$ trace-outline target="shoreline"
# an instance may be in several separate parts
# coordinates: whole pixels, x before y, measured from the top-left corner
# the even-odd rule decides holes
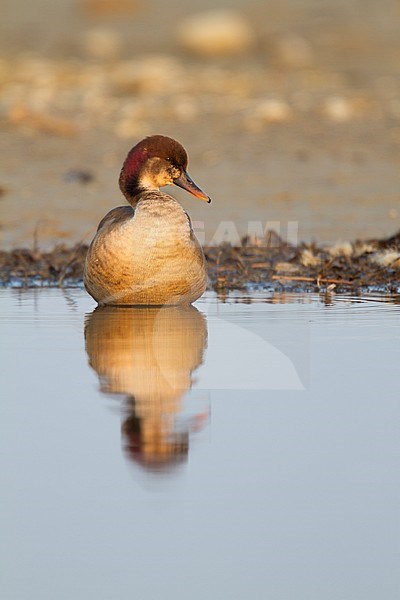
[[[274,232],[267,233],[266,237],[251,243],[244,238],[240,247],[223,244],[216,246],[205,246],[204,250],[208,265],[209,281],[208,288],[222,294],[236,290],[275,292],[280,291],[306,293],[325,292],[346,293],[369,293],[400,294],[400,231],[389,238],[339,243],[329,246],[301,243],[296,246],[286,243]],[[37,249],[19,248],[10,251],[0,250],[0,288],[71,288],[83,286],[83,265],[88,246],[84,243],[72,246],[60,245],[49,251],[41,251]]]

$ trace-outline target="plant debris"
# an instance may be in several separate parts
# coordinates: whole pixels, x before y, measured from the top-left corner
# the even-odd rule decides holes
[[[290,245],[270,231],[264,239],[251,241],[244,238],[240,247],[234,247],[228,244],[205,247],[209,276],[209,288],[221,293],[237,290],[312,292],[326,291],[338,293],[365,293],[370,291],[394,294],[400,294],[400,232],[390,238],[378,240],[358,241],[326,247],[310,244]],[[48,252],[24,248],[10,251],[0,251],[0,286],[5,287],[79,287],[83,285],[83,267],[88,245],[78,244],[72,247],[61,245]]]

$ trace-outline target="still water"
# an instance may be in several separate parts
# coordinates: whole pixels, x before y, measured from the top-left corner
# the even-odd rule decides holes
[[[96,309],[92,300],[81,290],[1,290],[2,390],[0,429],[2,494],[1,529],[1,600],[42,600],[203,599],[272,598],[286,600],[398,599],[400,594],[399,423],[400,305],[388,299],[276,295],[272,298],[232,296],[224,303],[211,294],[187,309]]]

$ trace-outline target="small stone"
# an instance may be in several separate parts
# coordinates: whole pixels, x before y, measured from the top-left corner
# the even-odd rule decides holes
[[[197,117],[199,112],[195,99],[188,96],[186,97],[176,97],[173,104],[174,114],[180,122],[189,122],[193,121]]]
[[[161,55],[148,55],[139,59],[124,61],[117,66],[111,75],[112,80],[120,93],[129,94],[137,92],[143,92],[156,93],[162,91],[180,89],[180,81],[184,81],[182,70],[178,61],[172,57]]]
[[[397,250],[388,249],[381,252],[371,255],[371,261],[377,264],[382,267],[386,267],[399,268],[400,266],[400,254]]]
[[[111,59],[115,58],[119,55],[121,48],[121,38],[119,34],[111,29],[99,29],[101,28],[87,31],[84,36],[83,43],[85,50],[90,57],[97,59]]]
[[[187,17],[179,24],[177,35],[179,43],[186,49],[197,54],[205,56],[228,55],[233,55],[242,53],[247,51],[255,44],[255,34],[245,18],[238,11],[227,9],[215,9]]]
[[[333,121],[340,122],[344,122],[348,121],[354,117],[354,108],[349,100],[343,97],[339,96],[333,96],[326,99],[323,110],[326,115]]]
[[[86,185],[90,183],[94,180],[94,175],[90,172],[85,170],[77,169],[71,169],[65,173],[64,178],[65,182],[76,182],[83,185]]]
[[[252,106],[246,117],[245,122],[246,128],[252,131],[262,130],[265,125],[272,123],[280,123],[288,121],[292,115],[292,109],[286,101],[278,99],[267,99],[258,102]]]
[[[291,109],[289,105],[285,101],[278,99],[267,99],[256,106],[255,111],[255,117],[263,121],[270,122],[280,122],[285,121],[289,119],[291,115]]]
[[[301,254],[300,259],[301,264],[306,267],[315,267],[321,264],[321,259],[317,256],[314,253],[311,249],[304,249]]]
[[[351,257],[353,254],[353,247],[351,243],[349,242],[344,242],[338,241],[338,242],[326,249],[331,256],[336,257],[343,256],[347,257]]]
[[[8,118],[10,123],[17,126],[21,126],[26,128],[27,132],[33,132],[38,131],[66,137],[72,136],[77,133],[77,129],[75,125],[72,121],[45,113],[34,111],[22,104],[16,104],[9,109]]]
[[[143,136],[146,132],[147,125],[146,124],[146,112],[144,103],[140,102],[136,100],[125,104],[123,108],[120,112],[120,118],[116,123],[114,130],[115,134],[122,139]]]

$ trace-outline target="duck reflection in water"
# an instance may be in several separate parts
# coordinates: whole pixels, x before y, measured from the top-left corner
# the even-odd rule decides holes
[[[85,342],[90,365],[96,372],[99,378],[101,391],[106,394],[121,394],[125,396],[128,415],[122,426],[128,456],[146,468],[157,471],[166,469],[184,462],[187,458],[190,432],[199,428],[207,422],[208,412],[196,415],[183,426],[179,428],[179,418],[183,409],[183,401],[192,384],[192,374],[202,362],[207,340],[207,326],[205,317],[194,307],[190,305],[185,307],[145,308],[115,307],[98,307],[87,317],[85,325]]]

